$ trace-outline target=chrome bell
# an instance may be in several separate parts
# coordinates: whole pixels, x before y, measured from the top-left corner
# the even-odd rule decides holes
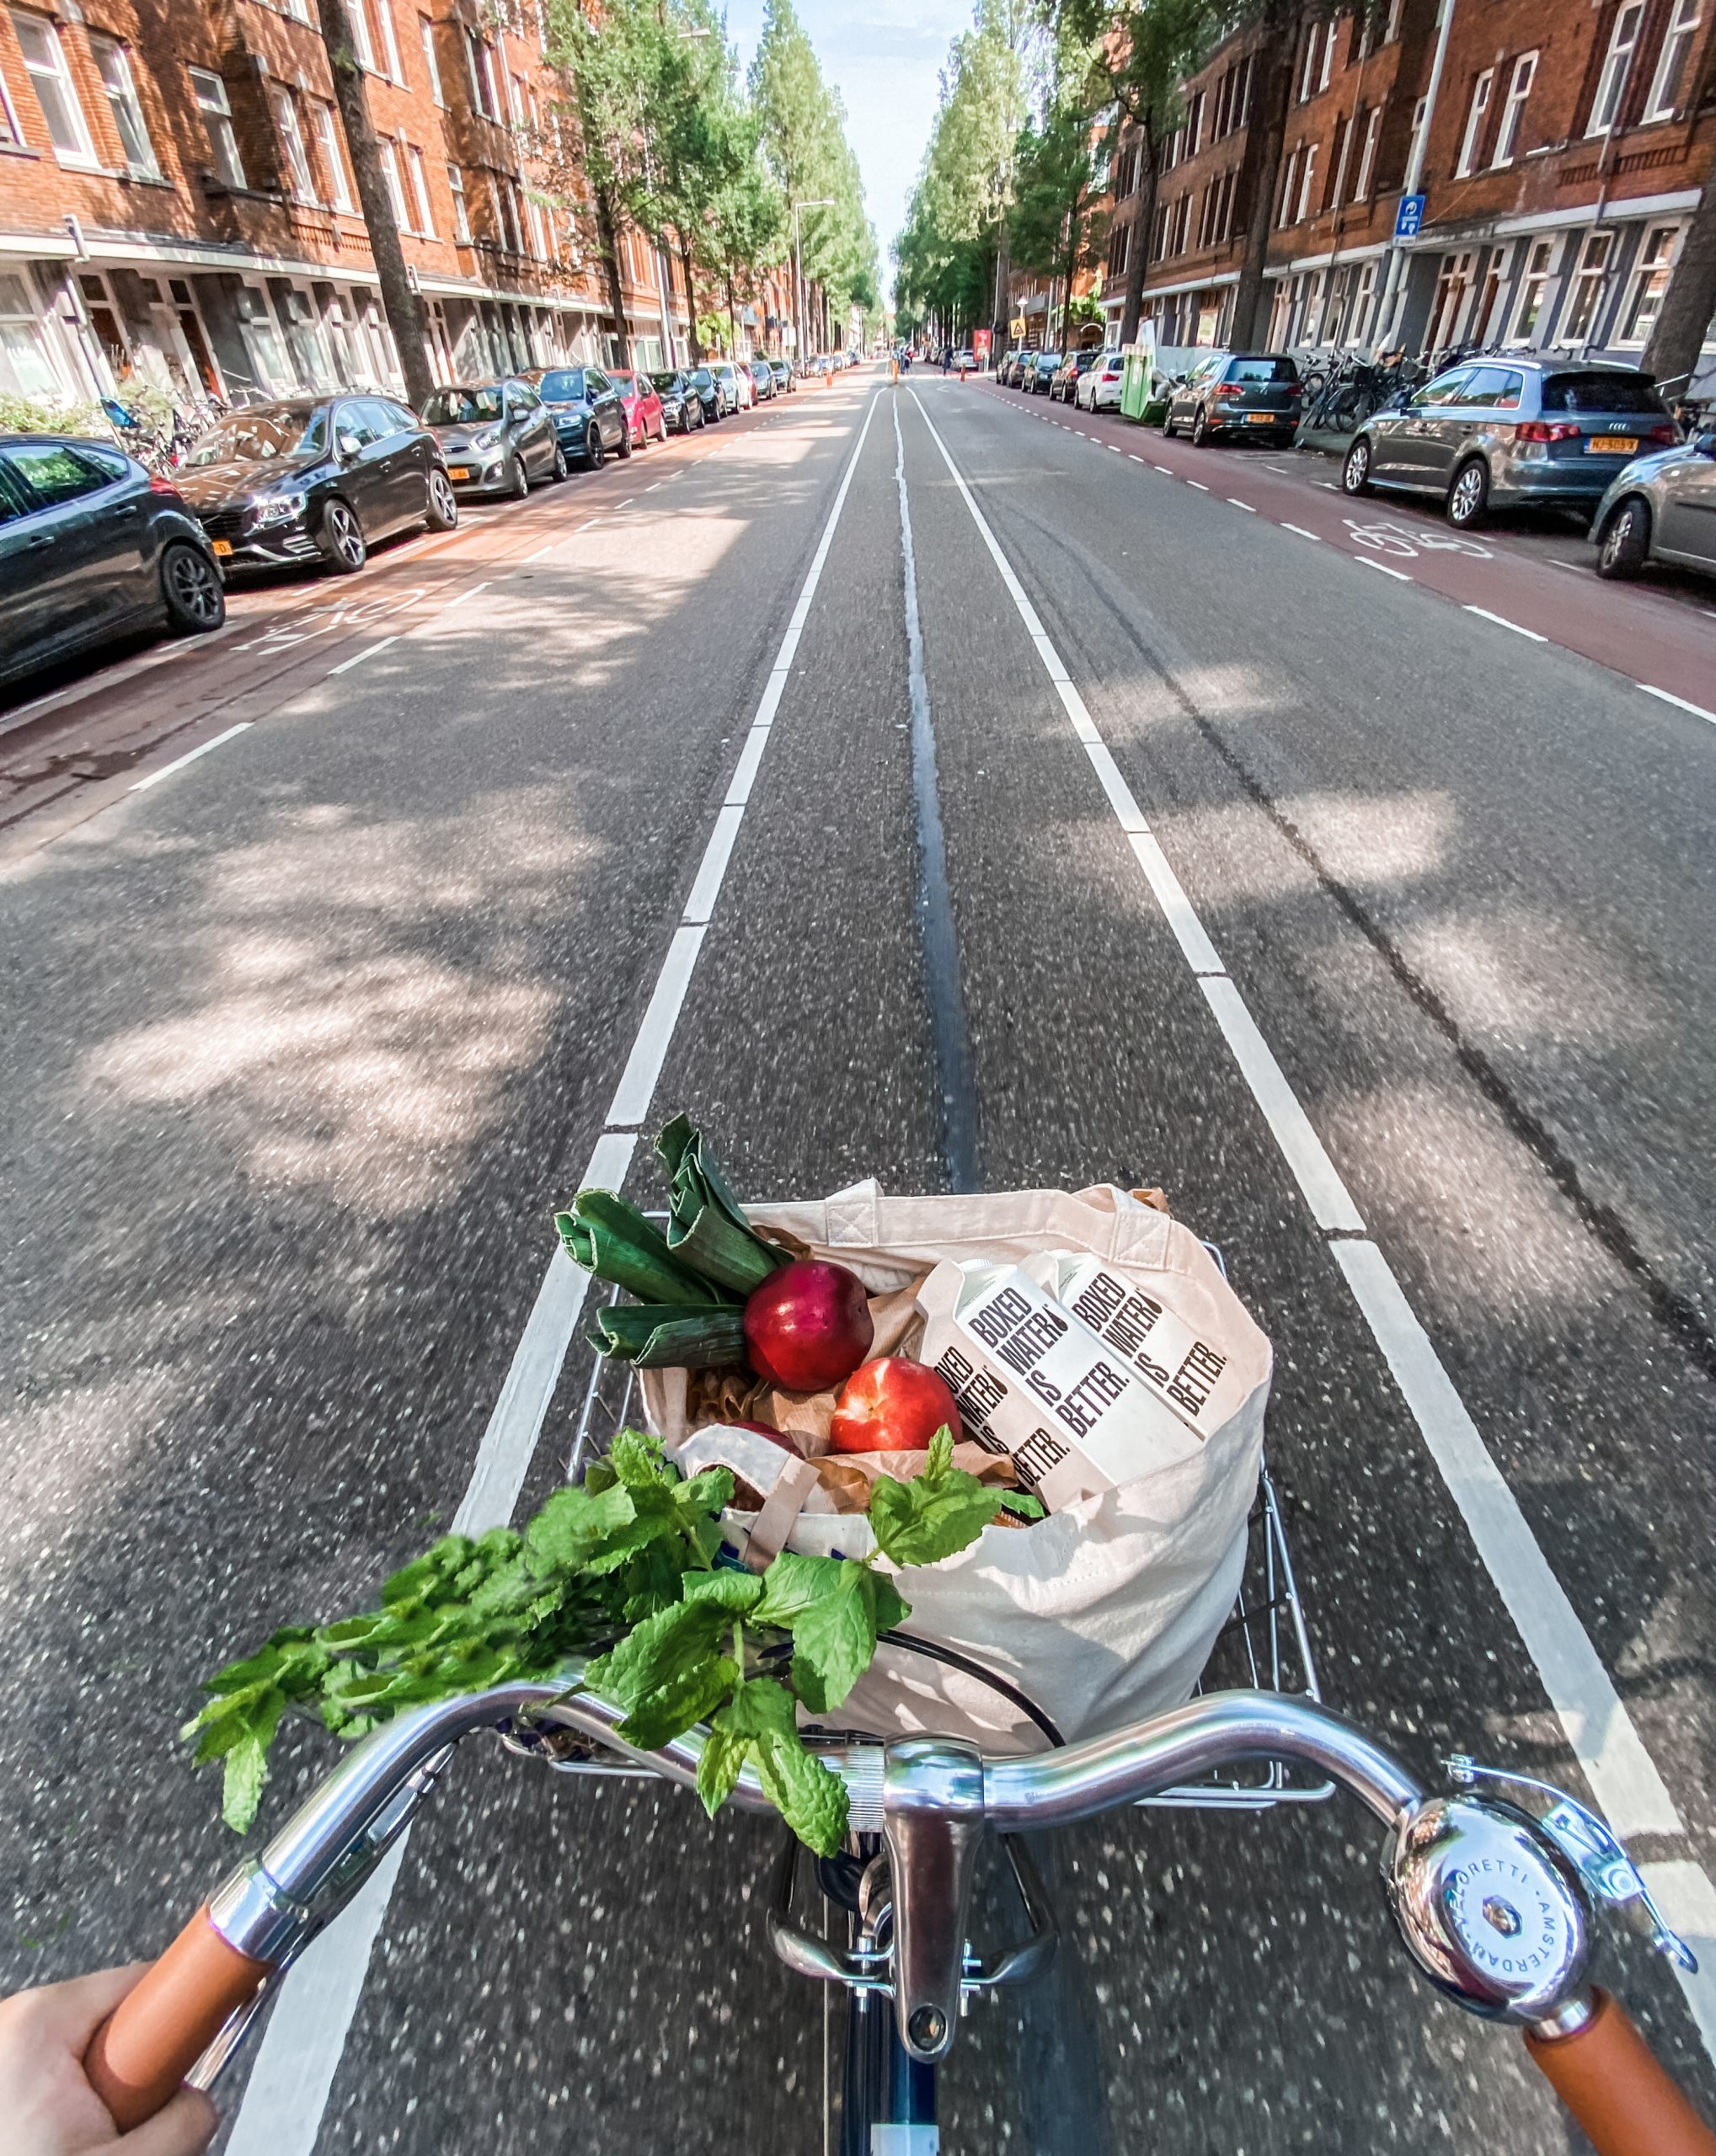
[[[1489,2018],[1530,2025],[1553,2016],[1582,1987],[1591,1945],[1585,1899],[1574,1868],[1529,1817],[1508,1803],[1473,1796],[1428,1797],[1405,1817],[1385,1860],[1385,1879],[1392,1909],[1409,1950],[1435,1985],[1469,2010]]]

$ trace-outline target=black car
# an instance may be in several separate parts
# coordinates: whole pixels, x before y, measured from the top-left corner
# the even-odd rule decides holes
[[[0,435],[0,681],[11,680],[129,631],[162,624],[181,632],[213,631],[225,621],[225,599],[221,574],[204,531],[177,488],[112,446],[78,437]]]
[[[722,417],[725,406],[720,387],[713,371],[707,366],[699,366],[689,371],[687,378],[700,400],[703,419],[706,423],[714,423]]]
[[[591,365],[525,370],[518,378],[532,387],[554,419],[560,445],[569,458],[580,459],[592,470],[599,469],[611,450],[623,458],[631,454],[631,435],[619,393],[605,373]]]
[[[480,383],[446,386],[434,391],[421,409],[424,423],[435,433],[453,483],[477,493],[504,493],[522,499],[534,480],[564,480],[568,471],[568,454],[559,439],[558,423],[529,383],[507,378]]]
[[[181,490],[200,518],[217,556],[229,567],[258,568],[321,560],[342,574],[358,571],[374,542],[418,524],[441,532],[456,527],[459,511],[444,460],[434,436],[405,406],[384,395],[352,393],[323,398],[281,400],[235,411],[197,442],[178,477]]]
[[[665,423],[668,430],[688,434],[705,423],[702,399],[687,372],[678,370],[652,371],[649,376],[660,398]]]
[[[755,399],[759,403],[772,398],[775,393],[775,378],[767,360],[759,357],[744,363],[752,381]]]

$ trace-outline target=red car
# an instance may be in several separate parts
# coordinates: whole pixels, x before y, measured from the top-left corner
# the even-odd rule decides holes
[[[643,446],[652,435],[660,442],[666,440],[667,428],[660,399],[647,375],[608,369],[608,376],[620,398],[627,422],[628,439],[635,446]]]

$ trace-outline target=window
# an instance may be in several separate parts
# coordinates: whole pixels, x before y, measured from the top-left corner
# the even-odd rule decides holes
[[[392,0],[373,0],[381,31],[382,50],[387,63],[386,72],[393,81],[403,83],[404,80],[392,8]]]
[[[446,103],[439,73],[433,24],[427,15],[419,15],[420,34],[428,83],[435,102],[444,108]]]
[[[1298,168],[1302,152],[1301,147],[1296,147],[1286,161],[1280,204],[1277,221],[1279,226],[1285,227],[1292,222],[1292,206],[1296,198]]]
[[[401,183],[397,151],[390,140],[382,136],[377,142],[378,154],[391,209],[396,224],[401,231],[410,231],[410,221]]]
[[[1522,115],[1533,84],[1538,55],[1535,51],[1519,56],[1514,61],[1491,161],[1493,167],[1501,167],[1510,163],[1517,152]]]
[[[12,18],[26,67],[46,123],[50,141],[61,163],[94,166],[96,158],[56,25],[41,17],[14,10]]]
[[[1456,177],[1467,176],[1472,173],[1478,157],[1494,78],[1494,69],[1481,72],[1475,79],[1456,172]]]
[[[510,116],[515,126],[521,128],[525,125],[526,111],[522,79],[516,74],[509,73],[506,77]]]
[[[1655,322],[1668,285],[1679,227],[1664,225],[1649,230],[1641,246],[1626,307],[1619,341],[1628,344],[1645,343]]]
[[[1307,35],[1298,92],[1299,102],[1307,102],[1327,86],[1330,78],[1336,25],[1313,22]]]
[[[243,189],[247,184],[237,143],[225,83],[219,76],[191,68],[188,72],[195,101],[201,114],[218,178],[229,187]]]
[[[449,163],[446,168],[452,203],[455,238],[461,243],[469,245],[473,240],[462,169],[457,165]]]
[[[1390,3],[1382,40],[1384,44],[1394,42],[1400,35],[1404,0],[1390,0]]]
[[[27,279],[19,273],[0,272],[0,390],[30,398],[56,398],[61,387],[42,340],[43,310],[35,303]]]
[[[468,28],[466,31],[467,54],[475,105],[479,114],[493,120],[501,117],[494,72],[493,52],[489,45]]]
[[[1109,235],[1107,259],[1107,267],[1109,276],[1118,279],[1125,275],[1127,264],[1131,227],[1130,223],[1116,224]]]
[[[435,233],[425,160],[422,151],[414,146],[408,146],[408,158],[419,232],[432,237]]]
[[[124,467],[117,472],[106,461],[93,453],[59,442],[13,443],[5,453],[9,471],[24,480],[35,499],[35,509],[53,507],[99,491],[125,474]]]
[[[1201,91],[1189,100],[1185,130],[1185,155],[1189,157],[1197,154],[1201,144],[1205,104],[1205,94]]]
[[[1526,263],[1509,342],[1515,344],[1530,344],[1542,316],[1554,259],[1555,242],[1542,239],[1532,243]]]
[[[1587,342],[1595,328],[1613,246],[1613,233],[1600,232],[1588,235],[1572,285],[1568,304],[1555,340],[1560,344],[1574,344]]]
[[[1588,135],[1607,133],[1615,125],[1644,13],[1644,0],[1624,0],[1617,14],[1586,131]]]
[[[1506,411],[1518,409],[1523,396],[1524,376],[1514,370],[1494,367],[1479,367],[1471,374],[1460,396],[1462,406]]]
[[[1421,172],[1419,152],[1429,109],[1427,97],[1419,97],[1414,104],[1409,145],[1407,165],[1407,184],[1412,186]]]
[[[376,72],[376,56],[366,0],[348,0],[347,13],[351,29],[353,48],[361,66],[371,72]]]
[[[282,173],[289,192],[298,203],[313,203],[316,198],[297,100],[291,90],[277,85],[270,88],[270,99],[282,150]]]
[[[1469,250],[1442,256],[1426,341],[1427,349],[1433,350],[1454,344],[1462,334],[1463,309],[1471,287],[1473,257]]]
[[[545,223],[541,205],[527,193],[524,199],[525,220],[530,242],[530,253],[537,259],[546,259],[548,256],[548,243]]]
[[[1487,345],[1496,340],[1499,332],[1500,303],[1512,258],[1512,248],[1505,246],[1490,250],[1484,271],[1483,285],[1469,333],[1475,342]]]
[[[1306,146],[1299,184],[1296,211],[1293,221],[1303,221],[1312,212],[1312,190],[1317,158],[1318,146],[1314,142]]]
[[[16,146],[22,144],[23,139],[15,113],[3,77],[0,77],[0,143]]]
[[[1352,199],[1355,203],[1367,199],[1372,179],[1382,112],[1381,105],[1372,109],[1366,116],[1361,150],[1355,177]]]
[[[136,176],[159,178],[159,173],[126,47],[114,39],[91,35],[91,47],[112,114],[129,171]]]
[[[329,191],[328,200],[332,209],[350,214],[354,205],[341,146],[339,127],[334,105],[319,100],[312,106],[318,147]]]
[[[1644,115],[1647,122],[1671,118],[1686,86],[1687,65],[1702,15],[1702,0],[1677,0],[1664,39]]]

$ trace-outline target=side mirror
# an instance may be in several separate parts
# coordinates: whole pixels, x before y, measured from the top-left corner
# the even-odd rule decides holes
[[[342,432],[337,436],[336,446],[339,455],[343,462],[350,462],[357,457],[362,446],[357,437],[350,434]]]
[[[1692,444],[1694,453],[1708,458],[1716,459],[1716,431],[1706,431],[1697,436]]]

